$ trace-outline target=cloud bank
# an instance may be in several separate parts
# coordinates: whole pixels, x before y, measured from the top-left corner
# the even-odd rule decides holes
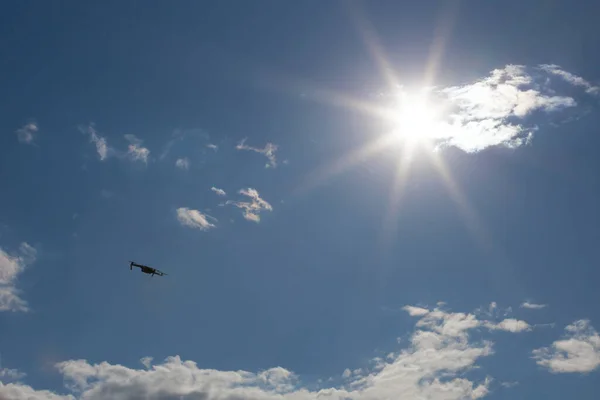
[[[405,309],[413,316],[418,315],[419,319],[406,347],[389,355],[386,359],[376,358],[372,360],[372,365],[365,368],[349,369],[343,374],[344,382],[338,386],[309,388],[298,375],[282,367],[276,367],[257,372],[241,371],[223,371],[199,368],[195,362],[175,356],[166,358],[163,362],[153,364],[150,356],[140,360],[144,368],[137,369],[106,362],[94,364],[82,359],[64,361],[55,365],[63,377],[68,394],[60,394],[47,391],[38,391],[22,382],[0,384],[0,398],[38,400],[43,399],[62,400],[139,399],[146,398],[160,400],[230,400],[234,399],[261,400],[301,400],[334,399],[339,400],[412,399],[446,400],[475,399],[486,397],[493,389],[491,377],[472,378],[469,373],[481,358],[494,356],[494,344],[489,340],[473,340],[469,332],[479,328],[485,329],[486,321],[479,320],[474,314],[448,312],[437,308],[432,310],[414,307]]]
[[[20,297],[20,293],[15,285],[18,277],[24,270],[27,266],[35,262],[37,253],[35,249],[24,241],[20,246],[19,251],[17,255],[10,255],[0,247],[0,311],[27,312],[29,309],[27,302]]]

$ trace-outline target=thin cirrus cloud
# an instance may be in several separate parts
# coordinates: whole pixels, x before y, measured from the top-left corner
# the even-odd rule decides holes
[[[129,143],[126,151],[119,151],[109,146],[106,138],[98,133],[93,122],[87,126],[79,126],[79,131],[88,136],[91,143],[95,144],[96,150],[101,161],[105,160],[112,156],[123,159],[128,159],[132,161],[140,161],[147,164],[150,154],[150,150],[142,145],[144,141],[132,134],[125,134],[124,137]]]
[[[527,302],[522,303],[520,307],[522,308],[529,309],[537,310],[545,308],[547,306],[544,304],[538,304],[529,302],[525,301]]]
[[[35,136],[39,129],[38,125],[34,121],[26,124],[20,128],[16,131],[19,142],[27,144],[31,144],[34,142]]]
[[[20,297],[20,291],[16,288],[15,284],[18,277],[24,270],[29,265],[35,262],[37,254],[37,250],[27,243],[22,242],[17,255],[10,255],[0,247],[0,311],[24,312],[29,311],[29,307],[26,301]]]
[[[508,65],[503,68],[492,70],[489,76],[466,84],[442,88],[433,88],[427,89],[440,107],[443,116],[428,135],[438,148],[453,147],[472,153],[496,146],[515,148],[531,143],[535,133],[539,128],[539,123],[543,123],[553,114],[559,115],[567,110],[574,110],[578,105],[578,101],[570,94],[561,94],[555,82],[557,77],[568,83],[573,87],[585,89],[583,95],[600,95],[600,89],[581,77],[565,71],[555,65],[540,65],[536,67],[528,67],[521,65]],[[539,114],[539,118],[533,123],[534,116]]]
[[[245,219],[251,221],[256,222],[260,222],[260,212],[264,210],[272,211],[272,206],[268,202],[261,198],[257,190],[252,188],[248,188],[246,189],[241,189],[238,193],[244,196],[248,197],[249,201],[237,201],[229,200],[224,204],[229,204],[239,208],[243,210],[243,215]]]
[[[95,128],[95,124],[92,123],[87,126],[79,126],[79,130],[83,133],[88,135],[90,142],[96,146],[96,150],[101,161],[105,160],[113,151],[110,147],[109,149],[106,138],[100,135]]]
[[[496,351],[494,343],[490,339],[472,340],[470,332],[483,328],[482,335],[486,333],[486,321],[480,320],[472,313],[455,313],[438,309],[406,308],[407,312],[419,319],[405,347],[389,354],[385,359],[379,357],[373,358],[367,367],[344,370],[342,384],[329,386],[321,382],[316,389],[303,386],[299,375],[280,366],[256,372],[239,370],[227,371],[200,368],[195,362],[183,360],[178,356],[168,357],[163,362],[153,363],[152,357],[146,357],[139,361],[144,365],[138,369],[104,362],[94,364],[84,359],[61,361],[54,366],[64,378],[66,394],[37,390],[21,381],[0,386],[0,397],[11,395],[13,399],[53,399],[150,398],[174,398],[222,400],[230,399],[315,400],[323,398],[336,399],[369,400],[393,398],[444,400],[475,399],[486,397],[493,390],[504,386],[500,383],[495,383],[493,377],[476,378],[469,373],[481,359],[493,356]]]
[[[215,228],[215,225],[208,220],[212,220],[217,221],[216,218],[212,217],[197,210],[185,207],[181,207],[176,210],[177,214],[177,218],[180,223],[184,226],[201,230],[206,231],[212,228]]]
[[[551,373],[585,373],[590,372],[596,369],[600,366],[600,336],[596,330],[592,327],[589,320],[578,320],[569,325],[565,329],[566,333],[564,339],[553,342],[551,346],[535,349],[532,353],[532,357],[536,360],[537,364],[548,369]]]
[[[239,150],[252,151],[257,153],[262,154],[268,159],[268,163],[264,167],[270,168],[274,168],[277,166],[277,162],[276,158],[275,153],[278,149],[278,146],[272,143],[267,143],[264,148],[260,148],[249,146],[245,144],[247,139],[243,138],[236,146],[236,149]]]

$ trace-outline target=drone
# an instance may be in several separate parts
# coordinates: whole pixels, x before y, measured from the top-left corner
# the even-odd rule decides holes
[[[130,270],[132,270],[134,266],[140,268],[143,273],[149,274],[152,276],[156,275],[161,276],[167,275],[167,274],[163,272],[158,270],[155,268],[144,265],[139,264],[132,261],[130,261]]]

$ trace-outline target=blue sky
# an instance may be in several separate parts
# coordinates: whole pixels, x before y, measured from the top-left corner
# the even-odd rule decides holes
[[[600,236],[598,133],[600,111],[599,5],[592,2],[542,1],[464,2],[314,1],[296,2],[86,2],[4,2],[1,6],[2,81],[0,120],[0,399],[339,399],[596,398],[600,353],[597,243]],[[150,277],[128,268],[130,259],[168,272],[166,277]]]

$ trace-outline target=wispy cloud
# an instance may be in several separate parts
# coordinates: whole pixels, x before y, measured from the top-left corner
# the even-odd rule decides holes
[[[63,377],[68,391],[77,394],[78,398],[95,398],[100,394],[114,398],[192,398],[218,400],[234,399],[295,400],[339,399],[366,400],[399,398],[409,399],[454,400],[483,398],[491,393],[493,377],[473,378],[467,373],[475,367],[480,359],[495,355],[494,344],[489,340],[473,340],[469,333],[484,324],[474,314],[456,313],[433,309],[419,319],[406,347],[383,359],[375,357],[369,367],[353,369],[349,368],[343,372],[344,384],[340,386],[323,387],[325,381],[321,379],[319,389],[304,388],[298,375],[282,367],[276,367],[257,372],[239,370],[227,371],[199,368],[195,362],[183,360],[178,356],[168,357],[163,362],[152,364],[149,358],[142,359],[143,368],[131,368],[106,362],[95,364],[82,359],[60,362],[55,365]],[[0,385],[0,398],[10,392],[14,397],[38,399],[68,399],[51,392],[35,390],[23,384],[16,384],[10,387]]]
[[[181,158],[177,159],[175,163],[176,167],[177,167],[184,170],[188,170],[190,165],[190,162],[188,158],[184,157],[185,158]]]
[[[545,122],[550,114],[563,115],[557,113],[570,109],[575,109],[578,104],[571,94],[559,94],[559,88],[553,87],[550,76],[555,75],[562,77],[573,86],[583,87],[588,94],[600,94],[598,87],[553,65],[543,65],[536,67],[528,67],[521,65],[508,65],[503,68],[493,70],[487,77],[465,84],[443,88],[437,87],[426,89],[431,101],[439,107],[440,118],[434,122],[426,134],[438,149],[446,147],[454,147],[470,153],[497,146],[515,148],[531,143],[535,132],[539,130],[539,125]],[[534,122],[533,114],[542,113]]]
[[[537,310],[538,309],[542,309],[546,307],[546,305],[544,304],[537,304],[529,302],[525,301],[527,302],[522,303],[520,307],[523,308],[529,309],[533,309]]]
[[[98,134],[93,123],[92,123],[87,126],[80,126],[79,128],[80,132],[88,135],[90,142],[95,144],[97,152],[101,160],[105,160],[109,156],[109,152],[113,151],[108,147],[106,138]]]
[[[223,189],[217,188],[213,186],[212,188],[211,186],[211,190],[217,194],[217,195],[222,196],[226,196],[226,192]]]
[[[147,164],[150,151],[148,148],[142,146],[143,141],[132,134],[125,134],[124,137],[129,142],[128,149],[127,153],[133,161],[141,161]]]
[[[259,222],[260,218],[259,213],[263,210],[272,211],[272,206],[268,202],[261,198],[257,190],[250,188],[245,189],[241,189],[238,193],[249,198],[249,201],[234,201],[230,200],[225,203],[230,204],[244,210],[243,214],[245,219],[255,222]]]
[[[214,144],[210,143],[211,144],[207,144],[206,147],[216,151],[218,150],[218,146]]]
[[[0,366],[0,384],[1,386],[1,382],[11,382],[18,381],[26,377],[26,374],[15,369],[1,368]]]
[[[206,231],[212,228],[215,228],[215,225],[209,222],[209,219],[216,221],[216,218],[210,216],[199,211],[194,209],[190,209],[186,207],[182,207],[177,209],[177,218],[180,223],[185,226]]]
[[[600,86],[596,86],[592,84],[588,81],[581,77],[571,73],[563,70],[560,66],[553,64],[544,64],[539,67],[543,70],[551,74],[558,76],[573,85],[581,87],[585,89],[587,93],[595,95],[600,95]]]
[[[175,129],[170,136],[170,138],[164,146],[162,152],[159,157],[160,161],[166,158],[176,144],[183,142],[187,138],[192,138],[199,139],[205,141],[209,139],[208,133],[202,129]]]
[[[35,122],[31,122],[26,124],[22,127],[16,131],[18,139],[21,143],[32,144],[35,138],[35,133],[37,133],[39,129],[37,124]]]
[[[27,243],[22,242],[17,255],[10,255],[0,247],[0,311],[14,311],[25,312],[29,310],[27,302],[20,297],[20,294],[15,285],[18,275],[22,273],[26,267],[36,261],[37,251]]]
[[[264,148],[258,148],[246,145],[245,143],[247,139],[245,138],[240,141],[236,147],[237,150],[243,150],[256,152],[264,155],[270,161],[266,165],[266,167],[276,167],[277,164],[275,154],[278,148],[278,146],[272,143],[267,143]]]
[[[553,342],[551,347],[540,348],[533,351],[533,357],[537,362],[537,364],[548,369],[554,373],[585,373],[590,372],[596,369],[600,366],[600,337],[595,329],[591,325],[589,320],[578,320],[565,328],[566,334],[564,339]]]

